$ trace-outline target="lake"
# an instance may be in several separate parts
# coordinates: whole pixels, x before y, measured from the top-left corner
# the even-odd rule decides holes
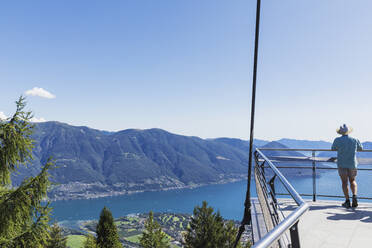
[[[152,211],[159,212],[192,213],[194,206],[201,205],[203,200],[207,201],[215,210],[219,210],[222,216],[227,219],[241,220],[243,214],[246,186],[246,181],[233,182],[235,183],[211,185],[190,189],[184,189],[164,191],[139,193],[130,195],[125,195],[93,199],[58,201],[52,202],[53,211],[52,214],[54,219],[62,224],[69,226],[74,226],[80,220],[98,219],[101,210],[105,205],[111,210],[115,218],[133,213],[140,213]],[[342,195],[341,184],[336,170],[322,173],[317,179],[317,194],[325,194]],[[372,171],[358,171],[358,195],[372,197]],[[299,178],[293,177],[288,179],[299,193],[312,193],[312,177],[305,177]],[[253,181],[252,186],[252,195],[255,196],[256,194]],[[278,191],[282,191],[278,180],[276,184]]]

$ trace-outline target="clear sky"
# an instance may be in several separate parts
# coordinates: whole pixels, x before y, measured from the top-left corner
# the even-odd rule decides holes
[[[85,0],[35,1],[1,1],[0,6],[0,116],[9,116],[14,110],[14,101],[22,94],[27,95],[28,105],[38,120],[53,120],[105,130],[120,130],[130,128],[161,128],[175,133],[205,138],[226,137],[249,138],[249,130],[255,11],[255,0],[118,0],[102,1]],[[255,137],[274,141],[282,137],[315,140],[331,140],[336,136],[335,129],[344,122],[354,127],[354,133],[361,141],[372,140],[372,96],[372,0],[313,0],[309,1],[287,0],[262,0],[262,18],[257,93],[256,124]]]

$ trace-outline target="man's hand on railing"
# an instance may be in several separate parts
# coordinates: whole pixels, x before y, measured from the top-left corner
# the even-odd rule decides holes
[[[327,162],[336,162],[337,158],[336,157],[332,157],[328,159]]]

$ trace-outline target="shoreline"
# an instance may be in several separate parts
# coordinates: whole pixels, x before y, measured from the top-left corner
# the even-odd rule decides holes
[[[76,200],[84,200],[101,198],[135,194],[147,192],[156,192],[173,190],[190,189],[211,185],[215,185],[232,183],[240,181],[247,180],[247,174],[231,174],[229,175],[220,175],[220,180],[206,183],[193,183],[185,184],[173,178],[165,178],[165,177],[149,180],[143,183],[134,183],[109,185],[100,183],[88,183],[74,182],[59,185],[48,192],[48,196],[45,200],[50,202]],[[311,174],[305,173],[296,173],[296,175],[291,175],[300,178],[306,178],[311,177]],[[318,173],[317,177],[320,178],[322,174]]]
[[[100,192],[80,193],[68,195],[47,197],[50,202],[60,201],[79,200],[84,200],[101,198],[117,196],[124,195],[129,195],[147,192],[155,192],[184,189],[192,189],[205,186],[211,185],[215,185],[232,183],[240,181],[247,180],[247,175],[241,175],[236,177],[223,179],[215,182],[208,183],[204,183],[185,185],[180,185],[161,188],[151,189],[128,190],[122,189],[124,190],[116,191],[112,190],[104,192]]]

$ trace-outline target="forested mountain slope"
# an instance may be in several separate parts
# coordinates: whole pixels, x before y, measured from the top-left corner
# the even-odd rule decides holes
[[[37,173],[41,165],[51,155],[56,162],[57,168],[51,171],[54,181],[59,184],[54,192],[62,197],[69,194],[93,196],[94,192],[109,194],[124,193],[129,191],[150,190],[189,186],[214,183],[241,178],[245,177],[248,157],[247,151],[238,147],[214,140],[177,135],[160,129],[154,129],[142,130],[130,129],[113,133],[109,133],[84,127],[78,127],[56,122],[45,122],[36,124],[34,137],[35,141],[34,158],[33,164],[25,168],[21,168],[21,173],[14,178],[14,183],[18,183],[26,176]]]

